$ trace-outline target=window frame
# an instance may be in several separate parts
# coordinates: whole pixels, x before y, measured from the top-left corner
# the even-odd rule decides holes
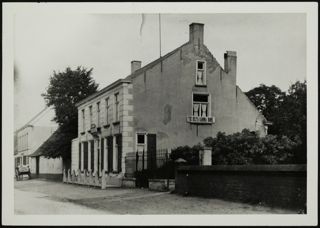
[[[90,128],[88,129],[91,129],[93,117],[92,109],[92,105],[90,105],[89,108],[89,116],[90,124]]]
[[[205,60],[196,60],[196,68],[195,72],[196,70],[195,77],[195,85],[198,86],[203,86],[203,87],[207,86],[207,80],[206,73],[207,73],[206,69],[206,65],[207,65]],[[203,79],[204,83],[205,84],[198,84],[197,78],[198,70],[199,72],[198,65],[199,62],[202,62],[204,67],[203,66],[203,70],[200,71],[203,71],[204,81]]]
[[[208,96],[208,102],[195,102],[198,103],[206,103],[208,104],[207,109],[207,116],[205,117],[212,117],[211,108],[211,94],[208,92],[192,92],[191,99],[191,116],[194,117],[194,108],[193,110],[194,102],[194,97],[195,93],[197,95],[204,95]],[[200,117],[202,116],[197,116]]]
[[[82,117],[82,132],[86,131],[85,130],[85,110],[84,107],[81,111]]]
[[[109,103],[110,100],[108,96],[106,99],[105,97],[105,107],[106,111],[105,120],[105,124],[108,125],[110,121],[109,120],[109,113],[110,103],[109,105],[110,101]]]
[[[101,123],[99,122],[101,122],[100,117],[100,101],[98,101],[97,103],[96,101],[97,111],[97,127],[99,127]]]
[[[120,121],[120,117],[119,106],[120,101],[119,103],[119,92],[115,92],[117,93],[114,93],[114,116],[115,118],[113,122],[115,122],[115,123]]]

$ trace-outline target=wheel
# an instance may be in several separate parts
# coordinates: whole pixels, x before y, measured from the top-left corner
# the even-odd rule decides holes
[[[16,170],[16,172],[15,176],[17,181],[19,181],[19,174]]]

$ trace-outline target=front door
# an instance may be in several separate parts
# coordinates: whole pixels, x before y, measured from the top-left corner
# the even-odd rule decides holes
[[[40,156],[36,156],[36,175],[39,175],[39,162]]]
[[[108,160],[107,158],[108,162],[107,160],[108,164],[108,172],[112,172],[113,170],[113,138],[112,136],[108,136],[107,139],[107,149],[108,157],[107,155]]]
[[[150,170],[152,170],[156,168],[156,134],[148,134],[147,137],[147,168]]]

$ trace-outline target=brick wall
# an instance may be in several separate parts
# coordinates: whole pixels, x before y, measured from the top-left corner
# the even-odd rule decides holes
[[[254,204],[259,204],[277,207],[297,209],[304,209],[306,202],[306,165],[253,165],[251,166],[188,166],[190,167],[183,166],[178,168],[176,172],[176,185],[175,189],[178,194],[184,194],[195,196],[201,196]]]

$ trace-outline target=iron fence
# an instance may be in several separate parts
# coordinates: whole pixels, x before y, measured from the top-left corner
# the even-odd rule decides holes
[[[168,149],[160,149],[153,153],[148,153],[148,151],[144,151],[127,153],[125,157],[126,171],[126,177],[136,177],[137,172],[145,172],[148,178],[158,178],[162,179],[174,178],[174,162],[170,157],[170,153]]]

